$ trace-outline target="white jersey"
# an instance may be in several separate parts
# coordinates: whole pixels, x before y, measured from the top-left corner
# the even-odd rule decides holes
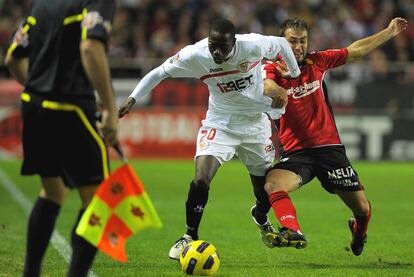
[[[209,51],[207,38],[200,41],[195,44],[185,47],[174,56],[169,59],[162,65],[164,70],[170,77],[197,78],[206,83],[210,92],[207,119],[211,113],[222,115],[223,119],[228,115],[241,115],[252,116],[264,112],[269,113],[272,118],[278,118],[284,113],[284,109],[271,109],[271,98],[263,95],[262,58],[273,59],[280,53],[285,59],[293,77],[299,76],[300,72],[295,58],[288,43],[284,38],[272,36],[266,36],[251,33],[251,34],[236,35],[236,42],[230,58],[222,64],[216,64],[213,59]]]
[[[202,40],[196,44],[185,47],[181,51],[147,74],[139,83],[130,96],[137,99],[149,93],[160,82],[168,77],[177,78],[196,78],[207,84],[210,94],[207,114],[198,133],[196,157],[208,155],[215,156],[220,163],[230,160],[236,154],[245,165],[252,176],[264,176],[267,170],[271,167],[274,156],[274,147],[270,138],[271,134],[270,122],[265,112],[275,119],[278,118],[284,113],[284,109],[271,109],[271,98],[263,95],[264,86],[262,70],[262,58],[275,59],[277,55],[281,54],[289,69],[292,77],[299,77],[300,71],[293,53],[285,38],[255,34],[246,34],[244,35],[236,35],[236,42],[226,61],[221,64],[215,64],[208,47],[208,39]]]

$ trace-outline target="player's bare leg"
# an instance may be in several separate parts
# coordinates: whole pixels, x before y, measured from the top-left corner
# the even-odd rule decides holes
[[[81,237],[76,234],[76,229],[81,218],[87,207],[91,201],[98,187],[98,184],[92,184],[90,185],[78,187],[78,189],[82,203],[82,206],[72,230],[71,235],[71,245],[73,251],[69,268],[68,277],[80,276],[87,276],[97,252],[97,248],[91,244]]]
[[[195,177],[190,184],[190,186],[186,203],[186,226],[187,230],[185,235],[178,239],[170,250],[169,255],[170,259],[178,259],[181,252],[187,243],[198,239],[198,230],[204,209],[207,203],[210,184],[220,165],[219,161],[214,156],[206,155],[197,157],[195,163],[196,170]]]
[[[354,217],[348,220],[348,225],[352,233],[351,249],[355,256],[359,256],[362,252],[365,244],[367,240],[367,232],[368,226],[371,216],[371,206],[363,190],[359,191],[351,192],[341,192],[337,191],[337,193],[346,205],[352,210]]]
[[[268,234],[268,239],[272,239],[274,246],[281,247],[287,247],[304,248],[308,244],[300,229],[297,219],[295,208],[289,197],[288,193],[296,190],[301,182],[300,177],[295,173],[291,171],[282,169],[273,169],[267,174],[265,188],[269,196],[269,200],[277,218],[282,227],[277,234]]]
[[[41,190],[39,194],[40,197],[46,199],[55,203],[59,205],[63,204],[66,198],[69,191],[69,190],[64,184],[61,178],[59,177],[50,177],[46,178],[41,178],[42,189]]]
[[[27,238],[26,253],[24,271],[24,276],[40,276],[40,271],[41,263],[54,229],[55,223],[61,207],[66,198],[68,191],[60,177],[49,177],[47,178],[41,178],[42,187],[38,197],[33,207],[29,218]]]

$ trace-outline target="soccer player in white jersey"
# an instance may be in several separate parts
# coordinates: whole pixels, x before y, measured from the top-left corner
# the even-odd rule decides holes
[[[209,37],[185,48],[146,75],[137,86],[124,104],[120,107],[119,117],[126,115],[137,99],[149,93],[158,83],[167,78],[197,78],[208,85],[210,95],[208,110],[197,137],[197,148],[195,158],[196,174],[190,185],[186,206],[186,233],[174,244],[169,253],[170,258],[177,259],[187,243],[198,239],[198,229],[204,209],[208,199],[209,186],[220,165],[237,155],[249,171],[256,198],[256,204],[251,211],[253,218],[260,230],[264,242],[269,248],[274,246],[266,240],[266,234],[275,231],[266,214],[270,207],[267,193],[264,191],[265,173],[272,165],[274,157],[274,147],[271,140],[271,126],[266,112],[273,118],[279,118],[284,112],[287,97],[286,92],[280,87],[266,84],[263,80],[261,62],[263,58],[273,59],[279,54],[283,55],[292,77],[298,76],[300,71],[292,51],[287,41],[281,37],[252,34],[236,35],[234,26],[229,20],[215,19],[210,26]],[[264,95],[272,95],[273,99],[269,97]]]

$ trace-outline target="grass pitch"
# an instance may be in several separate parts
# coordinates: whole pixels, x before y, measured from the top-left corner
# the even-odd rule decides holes
[[[368,242],[362,256],[356,257],[347,250],[351,237],[346,223],[351,213],[336,195],[327,194],[316,180],[290,195],[297,209],[299,222],[308,240],[308,247],[302,250],[290,249],[268,249],[261,242],[258,231],[251,218],[249,212],[254,200],[252,189],[246,169],[238,161],[223,164],[212,184],[209,199],[200,228],[200,237],[212,243],[217,247],[222,259],[217,276],[335,276],[414,276],[414,244],[412,238],[414,223],[414,183],[414,163],[354,163],[373,207],[373,214],[368,234]],[[169,247],[185,232],[185,203],[188,186],[194,174],[193,161],[168,161],[142,160],[130,162],[143,182],[165,226],[160,230],[146,230],[130,238],[127,243],[128,264],[117,263],[100,252],[92,269],[97,276],[186,276],[180,270],[179,263],[168,258]],[[0,276],[21,276],[24,258],[27,212],[13,199],[0,180]],[[37,177],[19,177],[20,161],[0,161],[0,168],[18,189],[33,202],[37,195],[40,185]],[[77,193],[71,192],[57,222],[57,229],[67,241],[80,204]],[[53,247],[49,247],[43,263],[42,276],[65,276],[68,264]],[[277,222],[271,210],[271,221]]]

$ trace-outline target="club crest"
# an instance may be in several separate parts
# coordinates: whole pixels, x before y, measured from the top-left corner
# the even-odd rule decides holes
[[[244,60],[240,62],[239,62],[237,66],[239,71],[243,73],[247,72],[249,69],[251,63],[249,61],[245,60]]]
[[[177,54],[172,57],[169,59],[169,63],[172,64],[176,63],[180,60],[180,56],[178,52]]]

